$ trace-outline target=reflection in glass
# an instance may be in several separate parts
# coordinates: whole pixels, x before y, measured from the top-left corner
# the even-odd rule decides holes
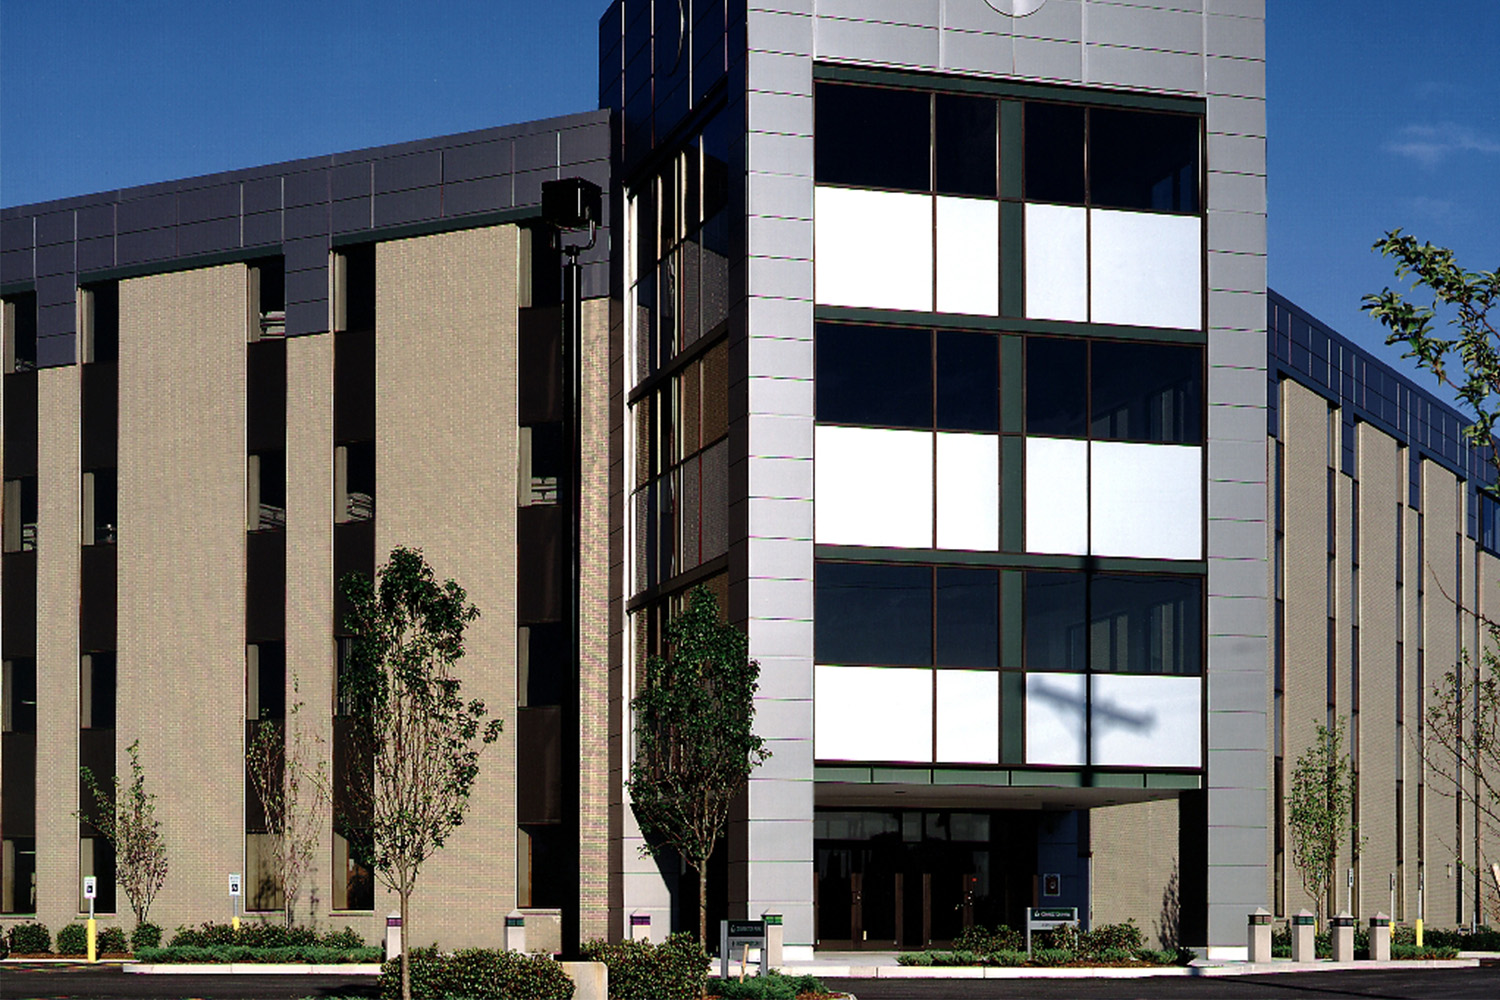
[[[1093,437],[1129,441],[1192,444],[1202,442],[1202,349],[1194,346],[1124,342],[1097,341],[1092,345],[1091,372],[1091,431]]]
[[[1089,112],[1088,149],[1090,202],[1095,206],[1191,213],[1198,211],[1200,124],[1195,116],[1096,107]]]
[[[994,570],[939,567],[936,571],[936,664],[947,667],[977,667],[994,668],[998,661],[998,575]]]
[[[1028,670],[1062,671],[1082,671],[1085,667],[1085,576],[1079,573],[1028,571],[1025,576],[1025,662]]]
[[[1091,596],[1090,668],[1101,671],[1162,674],[1197,674],[1201,672],[1201,579],[1196,577],[1100,575],[1093,579]]]
[[[1026,342],[1026,433],[1033,435],[1085,436],[1087,428],[1086,415],[1087,386],[1086,381],[1087,342],[1052,338],[1028,338]]]
[[[936,361],[936,424],[939,429],[967,431],[998,431],[998,339],[988,334],[939,332],[937,336]]]
[[[818,664],[922,665],[932,663],[932,570],[924,566],[900,566],[841,563],[818,563],[816,578],[815,654]]]

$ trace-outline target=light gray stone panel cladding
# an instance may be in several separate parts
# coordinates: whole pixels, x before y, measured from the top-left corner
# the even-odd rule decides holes
[[[788,420],[814,421],[812,391],[788,392],[782,381],[813,382],[811,271],[802,230],[771,225],[768,220],[808,219],[813,198],[812,139],[800,134],[801,106],[787,97],[811,97],[813,63],[830,62],[1204,97],[1208,108],[1207,256],[1210,387],[1209,450],[1208,746],[1211,762],[1231,759],[1217,752],[1250,749],[1246,733],[1263,732],[1268,704],[1264,402],[1240,389],[1265,378],[1265,133],[1264,4],[1258,0],[1050,0],[1028,18],[1000,15],[982,0],[752,0],[748,5],[749,226],[752,233],[748,378],[749,480],[785,494],[789,476],[770,465],[786,458],[753,454],[756,437],[779,437]],[[784,505],[750,505],[747,521],[752,653],[775,653],[778,689],[792,675],[813,670],[812,628],[788,630],[786,622],[812,622],[811,588],[771,586],[782,579],[810,580],[814,558],[801,512]],[[1209,768],[1209,944],[1232,947],[1243,944],[1244,913],[1266,903],[1266,808],[1263,770],[1245,766],[1237,755],[1235,767]],[[805,774],[757,778],[750,795],[750,915],[777,907],[787,914],[787,943],[812,941],[811,814],[801,835],[789,820],[773,839],[755,837],[757,817],[788,813],[774,798],[791,792],[790,783],[811,784],[811,754]],[[812,739],[811,700],[802,715],[778,705],[775,739]],[[772,269],[754,264],[761,255],[779,261]]]

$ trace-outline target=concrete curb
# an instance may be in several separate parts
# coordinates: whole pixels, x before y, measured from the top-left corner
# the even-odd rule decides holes
[[[1448,960],[1414,960],[1381,962],[1365,960],[1348,963],[1331,962],[1297,963],[1286,960],[1267,963],[1118,968],[1098,967],[1043,968],[979,967],[854,966],[784,967],[783,972],[794,975],[806,974],[831,979],[855,979],[866,978],[889,979],[998,980],[1028,978],[1051,979],[1079,979],[1088,978],[1133,979],[1164,977],[1215,977],[1315,972],[1408,969],[1450,969],[1479,967],[1480,962],[1476,957]]]
[[[216,963],[212,964],[186,964],[178,963],[144,964],[138,963],[125,968],[126,972],[145,975],[210,975],[214,974],[235,975],[330,975],[375,976],[380,972],[380,965],[355,963],[331,964]]]

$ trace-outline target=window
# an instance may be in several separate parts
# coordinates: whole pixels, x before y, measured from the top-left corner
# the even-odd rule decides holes
[[[934,116],[936,180],[935,187],[938,194],[965,195],[994,198],[997,192],[998,152],[997,102],[992,98],[943,94],[936,94]]]
[[[1085,667],[1086,579],[1082,574],[1038,571],[1032,571],[1025,574],[1025,666],[1031,671],[1082,671]]]
[[[1196,116],[1111,108],[1094,108],[1089,111],[1088,134],[1089,202],[1096,206],[1188,213],[1198,212],[1200,119]]]
[[[1090,668],[1097,671],[1161,674],[1195,675],[1201,673],[1202,639],[1202,582],[1200,578],[1134,575],[1100,575],[1091,580]]]
[[[286,713],[286,666],[285,645],[279,641],[246,645],[246,720],[253,721],[282,719]]]
[[[3,661],[3,672],[0,676],[0,733],[32,734],[36,733],[37,708],[36,664],[33,658],[18,658]]]
[[[1196,346],[1127,341],[1084,340],[1032,337],[1026,340],[1026,409],[1028,434],[1156,443],[1201,444],[1203,433],[1203,349]]]
[[[96,363],[110,363],[118,360],[119,326],[118,282],[107,282],[102,284],[85,287],[80,292],[82,303],[82,333],[80,349],[80,361],[85,364]]]
[[[926,330],[827,324],[818,324],[816,347],[817,421],[889,427],[930,427],[932,418],[931,376],[931,332]]]
[[[247,464],[247,531],[281,530],[285,528],[286,510],[285,454],[282,450],[249,454]]]
[[[1084,437],[1087,431],[1087,369],[1088,345],[1087,341],[1052,338],[1026,338],[1026,429],[1028,434]]]
[[[7,298],[3,301],[3,362],[3,374],[11,374],[30,371],[36,369],[38,340],[37,319],[37,301],[35,293],[21,293]]]
[[[1202,439],[1202,349],[1198,347],[1150,343],[1097,341],[1091,345],[1091,429],[1093,438],[1164,443],[1200,443]]]
[[[998,339],[991,335],[941,331],[936,334],[936,363],[935,384],[937,428],[943,430],[993,432],[999,430],[999,366]]]
[[[558,501],[558,489],[566,458],[562,435],[562,423],[551,422],[521,427],[519,437],[520,473],[518,479],[518,506],[555,505]]]
[[[930,190],[930,94],[926,92],[820,83],[815,85],[815,175],[818,183],[844,184],[863,187],[923,191]]]
[[[1084,154],[1085,108],[1075,106],[1029,102],[1024,109],[1024,195],[1027,200],[1081,204],[1085,201]]]
[[[1152,674],[1195,675],[1202,673],[1202,577],[1029,571],[1025,581],[1026,665],[1028,670]]]
[[[86,546],[97,545],[113,545],[116,541],[118,518],[118,477],[116,469],[99,469],[83,473],[81,505],[81,544]]]
[[[32,477],[5,480],[3,488],[3,551],[8,552],[30,551],[36,549],[38,514],[37,479]]]
[[[998,638],[999,576],[994,570],[939,567],[935,572],[935,657],[938,666],[992,668],[998,665]]]
[[[375,328],[375,248],[373,244],[346,247],[334,255],[334,330],[339,331],[369,331]]]
[[[930,567],[831,563],[819,563],[816,575],[816,615],[815,658],[819,664],[930,664],[932,660],[932,571]]]
[[[283,257],[272,257],[253,262],[248,267],[249,293],[248,342],[257,342],[264,338],[285,337],[286,319],[285,288],[285,263]]]
[[[375,511],[375,465],[374,442],[360,442],[336,447],[334,477],[335,499],[335,522],[372,521]]]
[[[111,730],[115,729],[116,709],[116,659],[113,653],[97,652],[81,656],[80,683],[80,728]]]

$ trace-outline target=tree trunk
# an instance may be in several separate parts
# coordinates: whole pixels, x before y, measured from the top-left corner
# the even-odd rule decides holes
[[[400,933],[401,951],[401,982],[402,1000],[411,1000],[410,959],[408,948],[408,909],[409,889],[401,892],[400,897],[401,929]]]
[[[707,943],[707,926],[706,922],[707,902],[707,862],[705,861],[698,871],[698,909],[699,941],[706,949]]]

